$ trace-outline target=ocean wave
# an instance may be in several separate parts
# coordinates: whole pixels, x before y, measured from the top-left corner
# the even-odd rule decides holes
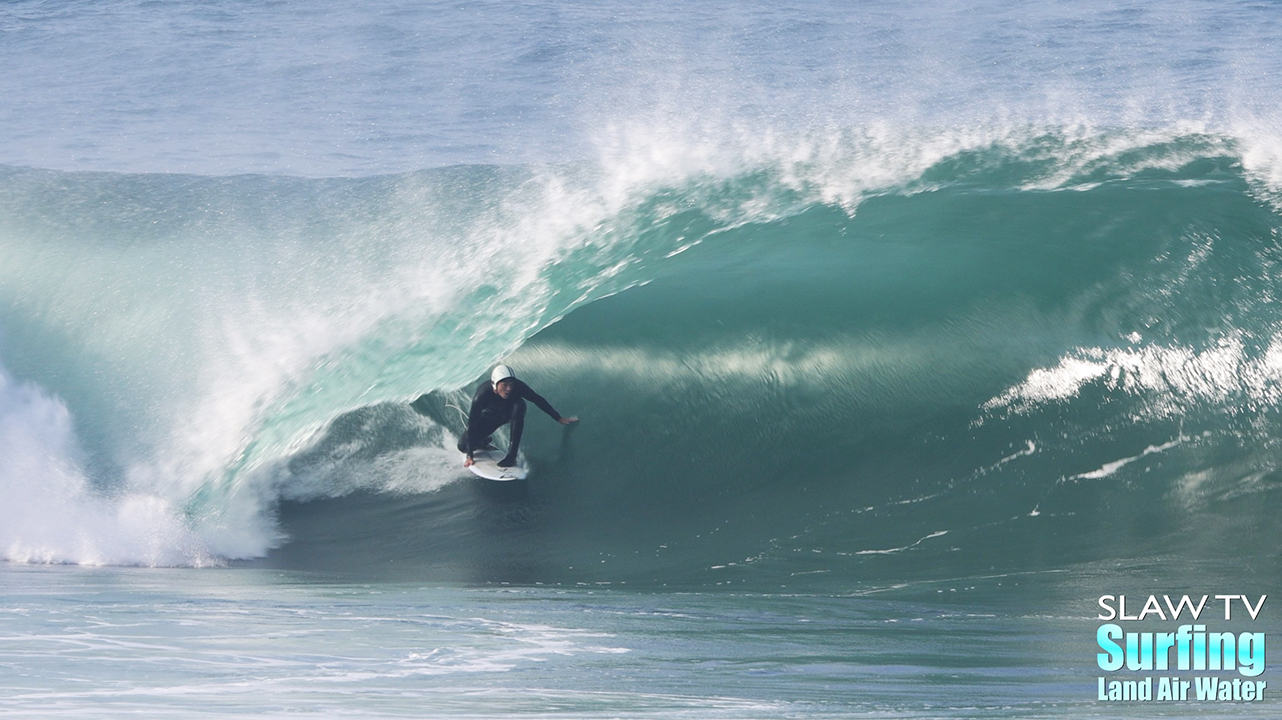
[[[552,510],[546,525],[523,523],[553,557],[582,568],[575,546],[602,521],[635,531],[615,549],[670,558],[618,576],[686,576],[726,555],[798,573],[794,551],[829,548],[867,572],[879,547],[938,570],[955,551],[986,557],[995,532],[1042,537],[1016,517],[1063,518],[1128,485],[1150,504],[1196,482],[1201,498],[1272,467],[1280,316],[1271,302],[1277,260],[1276,158],[1263,134],[1232,136],[1192,127],[1140,130],[1008,127],[951,131],[870,127],[788,135],[720,137],[710,144],[621,125],[606,133],[598,162],[560,166],[462,167],[358,180],[81,174],[6,169],[0,237],[3,360],[14,375],[43,387],[34,398],[68,413],[63,429],[51,436],[23,412],[7,416],[79,459],[37,471],[5,470],[9,488],[53,472],[91,496],[147,498],[163,552],[103,551],[93,561],[194,564],[280,552],[284,531],[295,549],[310,547],[290,513],[358,496],[384,496],[392,508],[414,505],[413,522],[458,529],[424,498],[456,497],[465,475],[450,460],[458,413],[417,413],[409,401],[424,394],[432,408],[467,402],[460,390],[504,357],[556,403],[585,418],[571,444],[532,418],[529,451],[537,479],[571,478],[582,499],[555,494],[556,501],[598,517],[581,525]],[[1216,513],[1206,502],[1174,504],[1155,536],[1176,534],[1193,513]],[[1060,479],[1090,473],[1122,457],[1132,459],[1101,479],[1108,489],[1066,488]],[[78,561],[67,540],[54,552],[10,551],[10,560]],[[1170,422],[1197,424],[1197,440],[1155,455],[1140,453],[1182,434]],[[660,521],[655,493],[707,512]],[[692,540],[728,523],[725,545]],[[11,548],[35,548],[37,534],[18,529]],[[806,467],[825,456],[836,460],[822,480]],[[712,551],[668,552],[677,539]],[[974,496],[1004,498],[971,508]]]

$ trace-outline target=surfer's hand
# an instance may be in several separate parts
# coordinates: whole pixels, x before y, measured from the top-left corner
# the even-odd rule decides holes
[[[469,467],[474,464],[474,459],[470,456],[465,456],[464,465],[465,468]]]
[[[563,417],[558,420],[558,422],[563,425],[568,425],[572,423],[578,422],[578,417]]]

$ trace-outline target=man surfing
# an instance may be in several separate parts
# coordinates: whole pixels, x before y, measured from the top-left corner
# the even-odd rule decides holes
[[[525,383],[517,378],[508,366],[500,364],[493,369],[490,380],[482,382],[477,389],[469,412],[467,429],[458,444],[458,449],[465,454],[464,467],[469,467],[474,463],[473,452],[491,448],[491,435],[504,424],[511,423],[511,442],[506,456],[497,463],[501,467],[511,467],[515,465],[522,435],[527,400],[532,402],[551,417],[564,426],[578,421],[578,417],[562,417],[546,399],[536,393]]]

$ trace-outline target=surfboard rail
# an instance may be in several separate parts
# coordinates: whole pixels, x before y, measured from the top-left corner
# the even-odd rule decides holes
[[[506,456],[506,452],[496,449],[492,450],[482,450],[473,452],[474,463],[467,467],[473,474],[484,479],[495,481],[504,481],[525,480],[528,476],[528,469],[524,462],[524,458],[518,455],[518,464],[511,467],[499,467],[498,462]]]

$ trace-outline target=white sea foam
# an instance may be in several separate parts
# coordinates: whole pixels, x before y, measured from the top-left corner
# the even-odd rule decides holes
[[[1035,369],[1021,382],[988,401],[983,407],[990,411],[1001,409],[1022,412],[1076,397],[1087,384],[1098,383],[1109,390],[1144,398],[1144,412],[1151,417],[1165,417],[1178,414],[1191,403],[1224,404],[1238,399],[1263,405],[1276,405],[1282,398],[1282,337],[1274,339],[1265,352],[1258,356],[1249,355],[1240,336],[1228,336],[1212,346],[1200,350],[1185,346],[1148,345],[1126,348],[1085,347],[1066,353],[1055,366]]]
[[[946,535],[948,530],[933,532],[908,545],[889,549],[867,550],[856,551],[854,555],[875,555],[894,554],[910,550],[920,545],[925,541]]]
[[[0,558],[13,562],[48,563],[166,565],[205,565],[213,562],[202,541],[185,528],[174,505],[163,496],[129,491],[111,495],[93,491],[83,470],[72,418],[65,405],[33,385],[17,383],[0,367]]]
[[[1153,454],[1159,454],[1180,445],[1187,439],[1181,436],[1160,445],[1151,445],[1145,448],[1140,454],[1105,463],[1098,469],[1066,477],[1060,482],[1076,482],[1084,480],[1094,480],[1106,478],[1112,476],[1127,465]]]

